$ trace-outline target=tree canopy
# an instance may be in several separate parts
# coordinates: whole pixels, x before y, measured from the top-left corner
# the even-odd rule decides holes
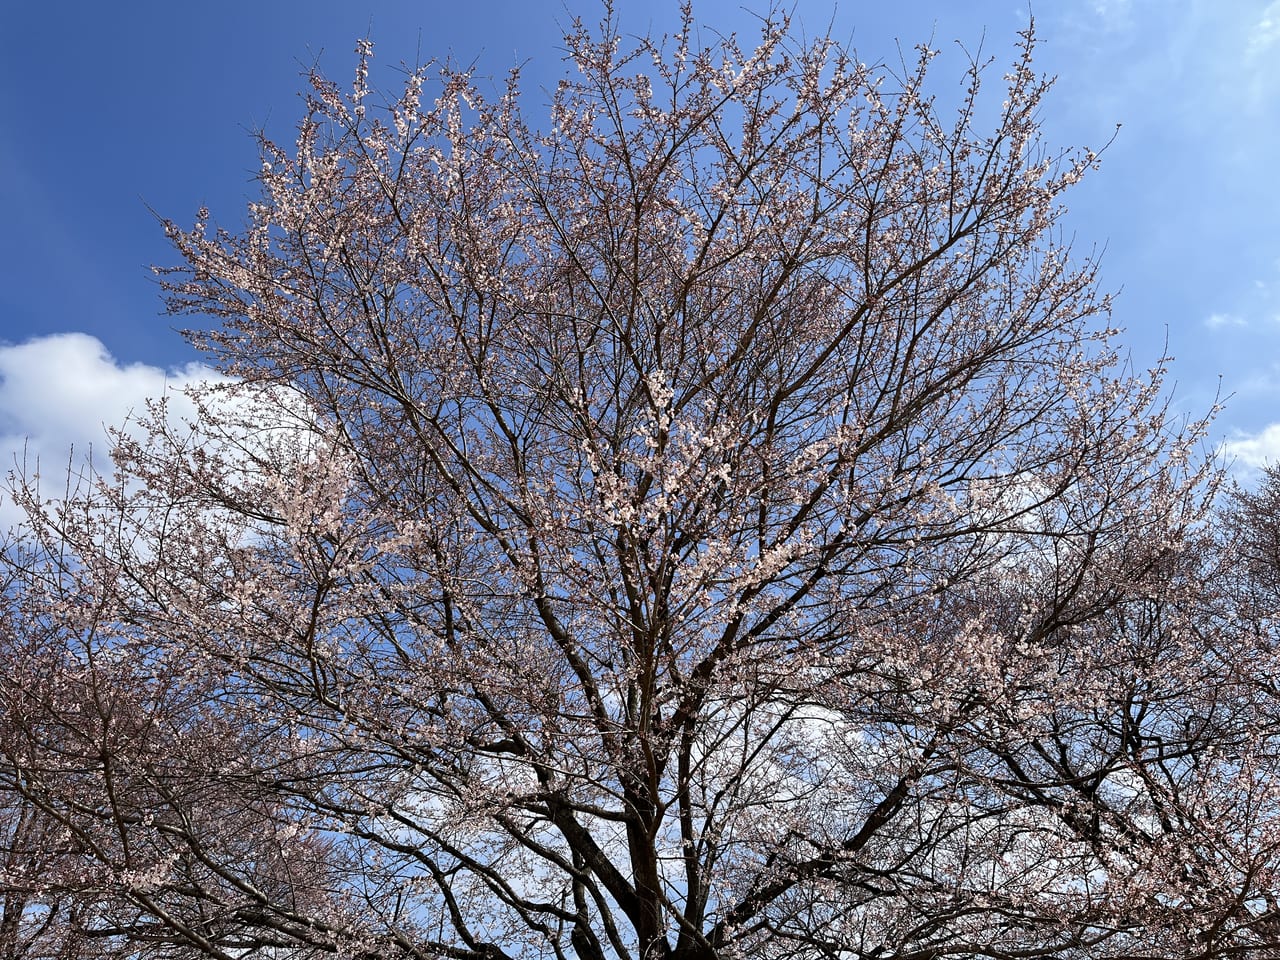
[[[190,335],[231,379],[199,394],[199,416],[178,425],[159,404],[139,429],[118,432],[113,465],[54,501],[20,475],[13,490],[32,518],[5,549],[0,682],[0,845],[5,853],[0,957],[629,959],[1270,957],[1277,941],[1277,707],[1271,627],[1243,590],[1247,569],[1209,507],[1217,475],[1200,448],[1201,426],[1172,420],[1160,368],[1136,372],[1121,361],[1093,259],[1068,249],[1058,228],[1062,195],[1097,163],[1095,152],[1053,150],[1038,135],[1048,82],[1033,71],[1030,30],[1002,78],[973,62],[957,107],[938,108],[925,81],[933,50],[900,69],[866,65],[829,37],[804,42],[774,13],[751,45],[730,37],[703,44],[688,9],[674,35],[631,39],[611,15],[566,37],[570,67],[545,116],[529,111],[516,74],[496,92],[459,70],[413,71],[390,103],[371,93],[368,43],[349,91],[315,75],[295,145],[261,140],[260,195],[241,230],[165,223],[183,265],[161,272],[171,310],[218,318]]]

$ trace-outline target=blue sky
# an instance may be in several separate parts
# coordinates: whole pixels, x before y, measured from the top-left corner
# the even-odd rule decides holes
[[[186,322],[163,317],[150,265],[175,262],[151,211],[188,223],[202,203],[226,226],[240,224],[258,157],[250,132],[259,126],[291,141],[305,69],[314,62],[344,84],[352,74],[356,39],[374,41],[381,85],[394,89],[396,65],[451,57],[497,79],[519,62],[532,105],[562,72],[560,37],[573,12],[594,21],[603,7],[595,0],[473,0],[469,2],[222,0],[206,3],[52,1],[40,4],[12,2],[0,11],[0,460],[19,448],[65,461],[68,446],[101,443],[102,429],[161,388],[208,375],[173,328]],[[1079,250],[1103,249],[1103,286],[1120,291],[1115,318],[1136,365],[1143,369],[1166,348],[1173,355],[1174,409],[1202,414],[1219,394],[1230,398],[1214,430],[1241,467],[1280,457],[1280,57],[1280,0],[1038,0],[1039,69],[1060,78],[1042,117],[1050,145],[1098,147],[1122,124],[1097,173],[1070,197],[1066,228]],[[952,51],[956,40],[1007,61],[1029,6],[1017,0],[897,0],[890,2],[798,0],[794,20],[809,35],[830,28],[867,62],[890,60],[919,41]],[[627,32],[663,31],[676,25],[676,0],[619,0],[619,19]],[[701,0],[694,11],[703,27],[751,36],[755,3]],[[943,100],[960,82],[959,58],[943,55],[933,74],[934,89]]]

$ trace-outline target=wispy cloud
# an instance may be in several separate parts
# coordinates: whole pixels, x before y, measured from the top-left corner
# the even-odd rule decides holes
[[[1250,285],[1238,289],[1233,296],[1229,296],[1230,305],[1214,310],[1201,321],[1205,327],[1212,330],[1221,330],[1225,328],[1248,328],[1260,334],[1275,333],[1276,326],[1280,326],[1280,312],[1276,309],[1280,302],[1280,262],[1272,265],[1272,275],[1254,278]]]
[[[1252,115],[1263,114],[1264,122],[1269,122],[1273,115],[1275,94],[1280,88],[1280,0],[1273,0],[1262,12],[1247,31],[1243,44],[1242,56],[1237,66],[1238,76],[1236,81],[1242,104]]]
[[[1247,53],[1250,57],[1259,58],[1267,54],[1280,40],[1280,0],[1276,0],[1266,7],[1255,24],[1248,38]]]
[[[1104,19],[1114,14],[1114,11],[1121,9],[1127,9],[1129,5],[1128,0],[1092,0],[1091,7],[1096,14]]]
[[[1233,327],[1238,328],[1248,326],[1247,320],[1237,315],[1229,313],[1219,313],[1215,312],[1206,318],[1203,322],[1206,327],[1212,330]]]
[[[1092,10],[1102,28],[1108,30],[1128,30],[1132,25],[1132,0],[1092,0],[1091,4]]]

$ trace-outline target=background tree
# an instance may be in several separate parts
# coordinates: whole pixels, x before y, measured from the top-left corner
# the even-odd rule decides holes
[[[365,43],[351,94],[317,76],[294,149],[262,141],[261,193],[242,232],[167,226],[186,266],[164,273],[171,309],[219,316],[221,326],[191,335],[239,381],[206,392],[196,421],[177,428],[157,409],[142,440],[119,434],[114,472],[56,505],[19,482],[33,532],[10,553],[1,791],[58,823],[72,867],[35,888],[95,910],[78,931],[131,955],[519,958],[1266,956],[1274,947],[1276,782],[1262,645],[1210,617],[1201,536],[1210,470],[1196,455],[1197,429],[1170,426],[1158,369],[1137,374],[1118,363],[1091,259],[1071,259],[1056,230],[1061,197],[1097,156],[1047,150],[1036,130],[1047,83],[1032,72],[1029,32],[994,107],[978,96],[985,65],[973,63],[959,108],[944,117],[924,90],[930,50],[899,72],[868,67],[827,37],[804,44],[774,15],[752,49],[730,38],[702,47],[688,11],[674,37],[624,39],[614,20],[568,35],[570,66],[542,130],[522,112],[517,76],[490,98],[463,72],[411,73],[398,100],[374,107]]]
[[[1220,549],[1232,557],[1237,565],[1235,580],[1241,617],[1247,622],[1257,622],[1262,629],[1272,629],[1276,610],[1280,605],[1280,468],[1272,465],[1262,470],[1253,488],[1234,487],[1226,501],[1221,525],[1224,542]]]

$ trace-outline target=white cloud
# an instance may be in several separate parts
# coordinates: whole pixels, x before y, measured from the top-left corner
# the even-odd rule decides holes
[[[277,498],[262,506],[283,517],[296,508],[306,514],[318,496],[327,496],[325,484],[341,486],[343,462],[324,442],[307,399],[284,386],[242,383],[198,362],[167,370],[141,363],[121,364],[98,339],[84,333],[66,333],[0,347],[0,535],[26,518],[7,494],[6,474],[16,472],[32,480],[39,473],[41,497],[59,499],[69,469],[74,480],[91,456],[95,471],[109,472],[112,440],[107,428],[119,428],[142,441],[146,439],[142,420],[151,419],[147,401],[166,398],[165,416],[179,438],[192,439],[183,424],[199,425],[199,446],[205,463],[218,469],[228,489]]]
[[[147,400],[168,395],[176,398],[174,413],[183,414],[192,410],[180,391],[195,384],[222,379],[212,368],[195,363],[169,370],[139,363],[121,364],[98,339],[83,333],[62,333],[39,338],[18,344],[0,344],[0,476],[13,468],[35,469],[37,462],[50,480],[64,472],[73,459],[80,463],[92,448],[98,460],[109,445],[105,427],[124,424],[132,415],[145,413]],[[0,531],[21,518],[6,496],[0,504]]]
[[[1255,434],[1239,433],[1221,445],[1220,452],[1225,460],[1232,465],[1232,471],[1247,479],[1269,464],[1280,463],[1280,423],[1271,423]]]

